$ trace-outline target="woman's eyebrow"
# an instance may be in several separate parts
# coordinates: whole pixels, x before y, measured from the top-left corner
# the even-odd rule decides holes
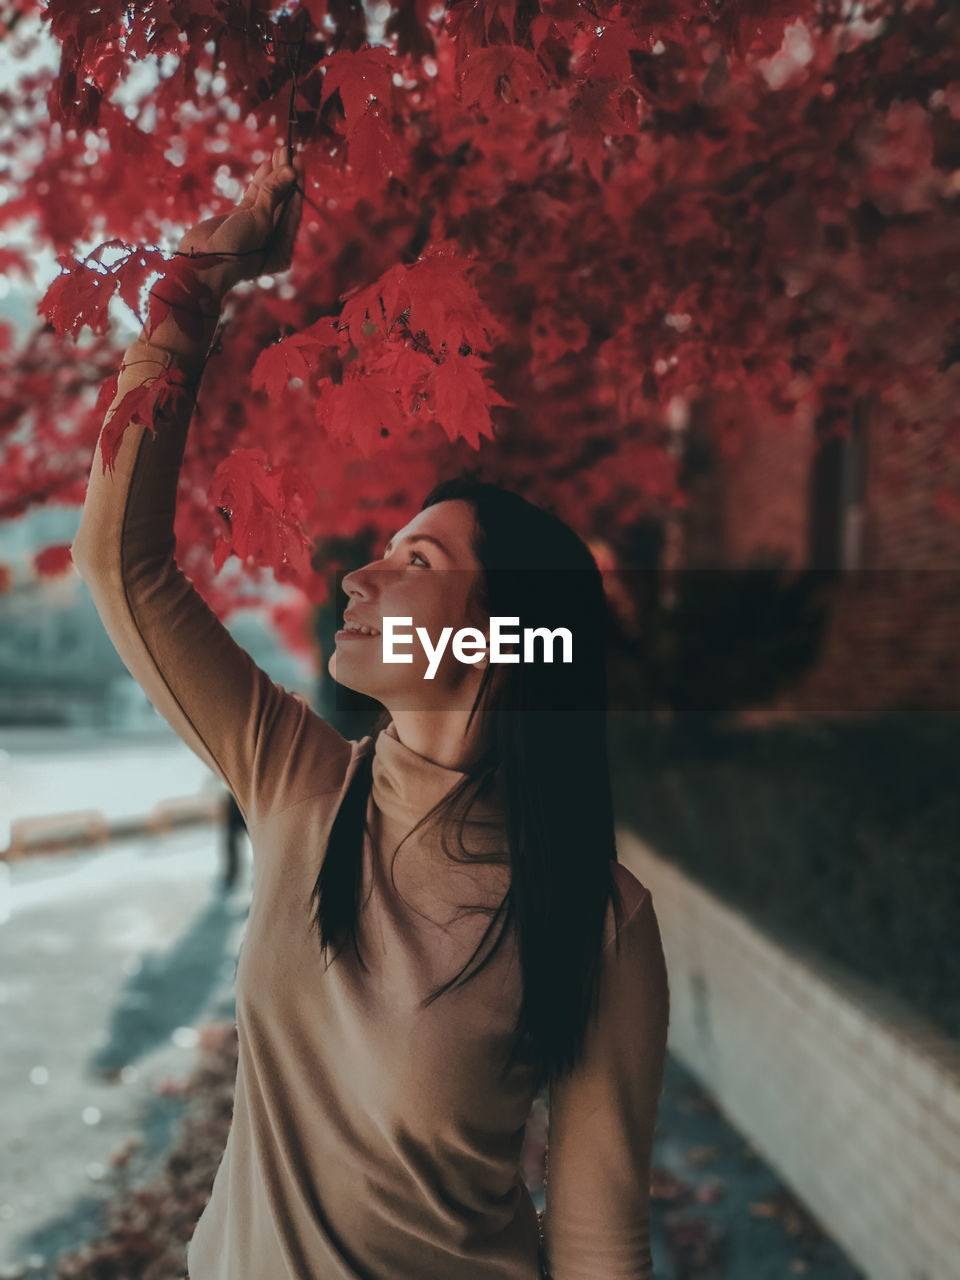
[[[404,540],[414,543],[422,541],[430,542],[439,548],[442,553],[452,560],[453,556],[442,542],[433,536],[425,534],[416,534],[414,535],[407,535]],[[388,555],[393,544],[393,538],[391,538],[386,545],[383,555]]]

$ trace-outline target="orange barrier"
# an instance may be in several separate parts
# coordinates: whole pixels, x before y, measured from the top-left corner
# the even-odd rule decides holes
[[[185,826],[208,823],[222,823],[225,819],[226,795],[199,794],[190,796],[170,798],[157,804],[146,814],[111,822],[101,810],[84,810],[52,815],[16,819],[11,824],[10,845],[4,850],[0,850],[0,859],[11,861],[34,855],[67,851],[73,848],[80,850],[121,838],[131,838],[140,835],[157,835]]]

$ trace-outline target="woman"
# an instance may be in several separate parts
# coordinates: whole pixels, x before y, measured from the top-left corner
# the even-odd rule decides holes
[[[191,1280],[478,1280],[495,1277],[517,1280],[640,1280],[651,1275],[648,1224],[650,1154],[667,1039],[668,989],[652,895],[616,859],[605,735],[604,604],[599,570],[582,541],[559,519],[497,486],[461,478],[439,485],[375,560],[345,577],[346,621],[384,630],[386,617],[409,618],[436,643],[443,627],[474,627],[487,638],[494,616],[573,631],[574,662],[460,662],[449,648],[430,680],[426,650],[414,644],[410,663],[384,663],[380,638],[340,632],[328,668],[340,683],[378,699],[385,709],[372,734],[350,741],[266,675],[228,633],[175,564],[173,531],[177,483],[190,416],[189,396],[159,417],[156,434],[131,424],[109,473],[96,453],[73,555],[119,654],[160,712],[229,787],[241,809],[253,847],[255,886],[236,977],[239,1054],[233,1122],[211,1195],[188,1248]],[[237,280],[288,267],[301,211],[303,162],[280,149],[260,167],[238,209],[187,232],[180,249],[236,255],[196,274],[219,300]],[[178,367],[195,391],[216,323],[215,310],[201,305],[190,336],[166,319],[128,349],[114,404],[165,365]],[[531,1102],[549,1084],[549,1156],[542,1224],[520,1174],[520,1153]]]

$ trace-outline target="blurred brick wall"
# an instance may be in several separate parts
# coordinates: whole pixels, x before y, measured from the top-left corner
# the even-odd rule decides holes
[[[800,717],[861,717],[896,708],[960,711],[960,523],[937,504],[942,489],[960,490],[960,458],[950,455],[942,425],[898,434],[880,406],[861,402],[849,419],[849,434],[821,444],[813,422],[801,415],[785,425],[756,423],[739,431],[736,445],[710,426],[702,409],[692,414],[688,440],[690,506],[683,515],[681,532],[671,541],[673,563],[682,568],[742,568],[780,552],[787,567],[841,569],[831,588],[833,610],[818,664],[770,704],[738,713],[741,722],[762,723]]]

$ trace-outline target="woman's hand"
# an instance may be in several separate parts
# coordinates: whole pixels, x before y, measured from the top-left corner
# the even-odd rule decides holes
[[[198,271],[200,278],[222,295],[240,281],[286,270],[291,264],[295,240],[302,213],[304,180],[303,158],[300,154],[290,155],[288,146],[280,146],[259,166],[238,206],[228,214],[207,219],[186,232],[178,245],[179,251],[196,254],[219,253],[243,255]]]

